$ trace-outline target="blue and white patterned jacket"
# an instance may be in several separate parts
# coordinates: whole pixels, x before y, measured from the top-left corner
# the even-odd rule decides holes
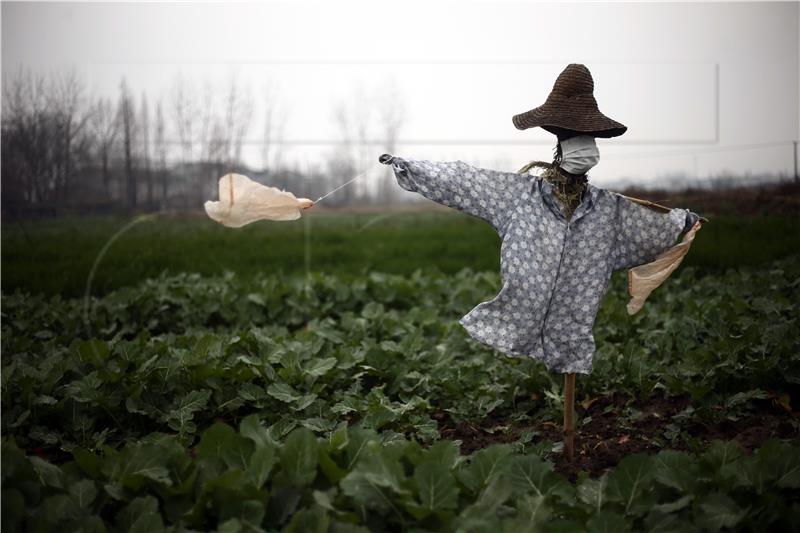
[[[511,357],[533,357],[542,361],[550,371],[566,373],[591,374],[595,346],[592,330],[596,315],[613,271],[647,263],[674,244],[678,236],[691,225],[693,213],[685,209],[673,209],[668,213],[658,212],[633,202],[616,193],[587,184],[582,200],[569,221],[565,218],[553,193],[551,184],[538,176],[478,168],[460,161],[436,162],[395,157],[392,164],[399,185],[436,202],[480,218],[490,223],[501,237],[501,290],[493,299],[479,304],[459,321],[473,338]]]

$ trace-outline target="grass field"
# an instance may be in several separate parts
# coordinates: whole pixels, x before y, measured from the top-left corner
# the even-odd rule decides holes
[[[499,238],[491,227],[481,220],[450,211],[398,212],[349,214],[317,213],[292,222],[261,222],[239,229],[228,229],[204,218],[178,218],[158,217],[135,225],[111,244],[96,271],[91,292],[98,295],[166,272],[193,272],[211,276],[227,271],[246,276],[261,273],[303,274],[308,270],[344,276],[358,276],[371,271],[408,275],[418,269],[454,273],[464,268],[480,271],[499,271]],[[135,218],[104,218],[14,223],[5,223],[2,232],[2,291],[22,291],[73,296],[83,295],[92,265],[111,237]],[[722,214],[703,227],[684,263],[705,272],[720,271],[730,267],[758,265],[798,252],[800,245],[797,217],[790,215],[740,217]]]
[[[635,316],[627,316],[624,272],[616,273],[593,328],[597,346],[592,374],[577,376],[575,460],[566,462],[562,452],[563,378],[533,358],[507,359],[470,338],[456,320],[497,292],[499,239],[486,223],[451,212],[317,214],[292,223],[260,223],[235,231],[199,218],[154,218],[119,233],[132,219],[80,219],[4,224],[2,234],[2,529],[9,531],[246,531],[250,532],[489,531],[796,531],[800,520],[800,246],[795,216],[716,216],[699,233],[685,262]],[[82,298],[93,264],[104,249],[88,299]]]

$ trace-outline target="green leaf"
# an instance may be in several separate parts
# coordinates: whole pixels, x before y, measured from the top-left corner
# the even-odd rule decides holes
[[[340,401],[331,407],[331,412],[337,414],[346,414],[350,412],[357,412],[366,408],[366,403],[362,398],[358,398],[350,395],[347,395]]]
[[[295,513],[302,497],[304,491],[294,487],[286,485],[274,488],[271,492],[266,515],[266,525],[274,527],[285,522]]]
[[[702,530],[692,523],[683,518],[677,514],[665,514],[655,508],[647,516],[644,521],[644,530],[650,533],[698,533]]]
[[[145,480],[152,480],[170,486],[171,482],[167,466],[168,458],[163,455],[158,447],[138,444],[127,446],[117,458],[113,472],[109,477],[120,482],[123,486],[133,489],[137,489],[142,486]]]
[[[579,500],[593,507],[596,511],[600,511],[607,498],[606,494],[608,482],[608,473],[604,472],[600,477],[595,479],[591,478],[586,478],[581,481],[577,487],[577,495]]]
[[[214,461],[220,459],[230,468],[237,468],[243,471],[247,469],[248,462],[255,448],[255,444],[250,440],[240,435],[231,427],[223,423],[216,423],[202,434],[200,442],[197,447],[197,458]]]
[[[392,494],[409,494],[409,491],[402,487],[402,482],[404,478],[402,467],[389,449],[382,447],[380,443],[371,440],[366,443],[355,468],[339,483],[344,493],[363,505],[385,512],[390,509],[397,509],[392,500]]]
[[[328,480],[333,484],[337,484],[347,473],[347,471],[340,467],[332,458],[327,450],[323,447],[318,447],[318,461],[320,468]]]
[[[327,533],[330,527],[331,520],[326,509],[318,505],[314,505],[309,509],[301,509],[293,515],[289,523],[283,531],[286,533]]]
[[[461,456],[458,444],[453,441],[445,440],[433,443],[427,450],[424,460],[427,461],[439,463],[449,470],[454,468],[465,459]]]
[[[140,519],[149,515],[158,515],[158,500],[152,496],[148,495],[146,496],[138,497],[134,499],[120,511],[116,514],[116,522],[120,530],[128,531]]]
[[[419,499],[423,507],[432,511],[451,509],[457,508],[458,488],[448,466],[443,464],[430,461],[426,461],[415,468],[414,477],[418,492]]]
[[[206,388],[201,390],[194,390],[175,401],[171,409],[165,418],[171,428],[182,433],[188,432],[193,433],[196,428],[191,422],[195,413],[205,408],[211,395],[211,391]]]
[[[242,526],[243,531],[254,531],[259,529],[264,519],[266,511],[263,503],[256,500],[242,500],[228,503],[223,506],[220,512],[220,522],[225,522],[235,517]]]
[[[265,399],[267,397],[267,393],[263,387],[251,382],[245,382],[239,387],[238,396],[243,400],[247,402],[251,402],[260,404],[260,401]]]
[[[246,476],[257,489],[263,487],[276,461],[276,457],[275,448],[270,446],[259,446],[253,452],[248,462],[246,469]]]
[[[764,478],[774,482],[777,487],[795,489],[800,488],[800,447],[787,444],[772,438],[765,441],[755,454],[757,466],[761,471]]]
[[[286,533],[328,533],[331,522],[327,510],[318,505],[314,505],[309,508],[303,508],[296,512],[292,517],[289,523],[283,531]]]
[[[486,513],[493,513],[510,498],[514,491],[514,488],[507,474],[502,472],[501,474],[489,477],[490,481],[481,493],[475,504],[480,511]]]
[[[334,453],[344,450],[349,442],[348,427],[346,423],[342,423],[339,427],[332,432],[329,439],[329,450]]]
[[[305,428],[297,428],[289,434],[279,452],[281,466],[293,485],[300,487],[311,483],[316,476],[317,464],[317,439],[313,432]]]
[[[106,360],[110,352],[108,343],[97,339],[92,339],[87,341],[79,341],[76,345],[78,354],[81,360],[91,363],[94,367],[98,369],[104,366]]]
[[[301,425],[313,431],[322,432],[330,431],[334,428],[336,424],[335,420],[326,419],[318,417],[308,418],[300,421]]]
[[[62,489],[65,488],[65,478],[64,474],[60,468],[36,456],[30,456],[28,459],[36,472],[42,484],[49,487],[53,487]]]
[[[494,444],[477,452],[470,457],[468,466],[461,468],[458,472],[459,480],[471,491],[476,492],[480,490],[484,487],[497,475],[508,470],[511,462],[512,446],[505,444]]]
[[[512,531],[536,531],[540,529],[542,524],[546,522],[552,514],[552,510],[547,504],[545,496],[526,494],[517,498],[517,515],[505,530]]]
[[[243,526],[239,520],[235,518],[232,518],[228,520],[220,523],[215,533],[240,533],[244,530]]]
[[[289,415],[285,415],[267,428],[267,437],[277,445],[280,445],[281,441],[283,441],[290,431],[298,425],[297,419]]]
[[[340,486],[344,494],[351,497],[358,503],[372,510],[383,513],[387,512],[391,508],[396,508],[392,501],[390,483],[363,470],[357,470],[351,472],[341,480]]]
[[[165,531],[163,520],[160,514],[154,513],[147,513],[139,516],[133,523],[128,531],[130,533],[159,533]]]
[[[296,411],[301,411],[313,403],[317,399],[317,395],[315,393],[311,393],[302,396],[296,400],[294,407],[292,405],[292,409]]]
[[[367,426],[377,430],[388,423],[398,419],[398,414],[388,406],[381,404],[370,405],[364,418],[363,423]]]
[[[701,461],[710,466],[712,472],[717,472],[723,469],[728,465],[738,460],[742,455],[742,451],[739,445],[734,441],[729,441],[713,440],[706,451],[701,456]]]
[[[271,384],[267,389],[267,393],[271,396],[285,403],[292,403],[300,399],[302,395],[300,394],[287,384],[282,382],[277,382]]]
[[[322,376],[335,367],[338,361],[334,356],[329,358],[321,359],[314,359],[303,369],[307,374],[318,377]]]
[[[546,462],[534,455],[515,456],[511,462],[509,473],[510,480],[517,492],[534,494],[540,496],[556,495],[566,501],[574,500],[574,490],[567,480],[552,470],[552,464]]]
[[[640,453],[627,456],[608,474],[608,492],[609,498],[622,503],[625,514],[639,514],[647,511],[652,506],[652,501],[648,496],[650,492],[650,482],[654,469],[652,459],[646,454]]]
[[[193,353],[197,358],[197,360],[204,360],[217,358],[222,354],[223,346],[223,341],[218,336],[208,334],[210,335],[204,335],[198,339],[193,349]]]
[[[377,432],[371,429],[358,427],[350,428],[348,442],[345,448],[346,462],[343,466],[348,471],[352,469],[360,458],[362,453],[366,448],[369,442],[379,438]]]
[[[263,447],[274,448],[276,443],[271,439],[267,430],[264,426],[262,426],[258,414],[253,414],[242,419],[239,428],[239,433],[244,437],[249,439],[255,444],[257,448]]]
[[[69,487],[69,492],[77,506],[83,509],[88,509],[97,495],[97,489],[93,480],[84,479],[76,482]]]
[[[97,371],[94,371],[66,385],[65,391],[70,398],[80,403],[98,402],[102,401],[103,393],[99,390],[103,387],[103,382],[100,378]]]
[[[654,471],[654,479],[666,487],[671,487],[681,492],[692,492],[697,484],[697,480],[699,476],[699,470],[696,461],[688,454],[684,452],[672,450],[663,450],[653,457]]]
[[[712,531],[718,531],[723,528],[733,528],[746,515],[750,507],[741,508],[737,503],[728,496],[722,493],[712,493],[697,501],[695,508],[695,520],[698,525]]]
[[[770,397],[766,391],[759,389],[755,389],[747,391],[736,393],[725,401],[725,409],[730,410],[739,405],[744,404],[754,399],[765,399]]]
[[[694,495],[690,494],[684,496],[673,502],[662,504],[656,505],[652,508],[665,514],[669,514],[684,508],[689,505],[694,498]]]
[[[622,533],[630,531],[630,527],[622,516],[609,510],[603,510],[590,518],[586,524],[586,530],[590,533]]]
[[[80,517],[80,513],[78,513],[70,497],[64,494],[57,494],[46,498],[42,501],[34,518],[37,523],[31,530],[53,530],[55,525]]]

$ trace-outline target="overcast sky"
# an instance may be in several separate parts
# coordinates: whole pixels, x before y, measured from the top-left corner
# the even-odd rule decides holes
[[[85,74],[93,92],[115,97],[123,75],[134,91],[168,103],[170,90],[178,72],[200,92],[204,83],[219,90],[232,77],[256,99],[246,156],[254,166],[260,163],[258,140],[264,137],[262,97],[270,90],[286,120],[284,157],[304,165],[314,164],[336,147],[325,143],[342,139],[332,116],[340,103],[370,114],[375,136],[379,136],[378,109],[392,102],[402,103],[403,121],[397,155],[440,160],[458,159],[511,172],[532,158],[550,160],[555,137],[539,128],[519,132],[510,117],[544,103],[558,74],[569,63],[584,63],[593,74],[600,111],[630,128],[622,137],[598,140],[602,160],[589,174],[599,185],[627,178],[653,183],[670,173],[683,171],[701,176],[722,172],[793,172],[793,140],[800,138],[800,2],[757,3],[665,3],[403,2],[292,2],[233,3],[2,3],[2,72],[5,79],[21,66],[44,71],[74,66]]]

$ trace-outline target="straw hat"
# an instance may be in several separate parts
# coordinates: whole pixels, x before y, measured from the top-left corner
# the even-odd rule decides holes
[[[513,117],[513,122],[516,128],[522,130],[534,127],[540,127],[554,133],[565,129],[597,137],[609,138],[621,135],[627,130],[626,126],[607,117],[599,111],[597,103],[593,95],[594,83],[591,74],[585,65],[572,63],[567,66],[558,77],[550,94],[543,105]]]

